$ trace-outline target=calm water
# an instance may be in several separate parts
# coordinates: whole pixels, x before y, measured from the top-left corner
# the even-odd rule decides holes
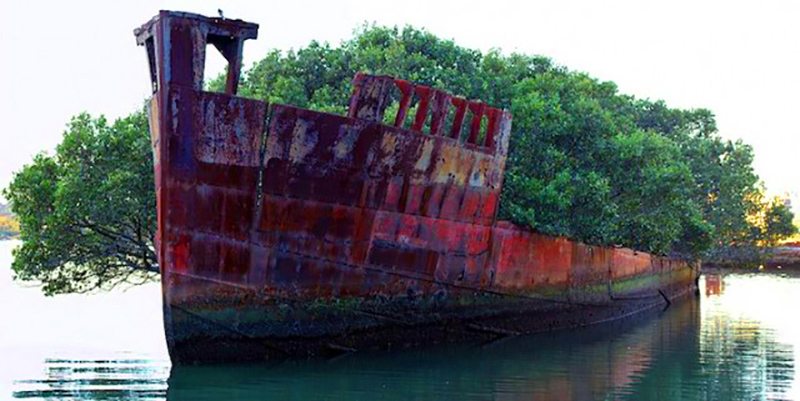
[[[411,352],[358,354],[327,361],[281,363],[273,365],[171,368],[164,348],[158,285],[149,285],[97,295],[44,298],[36,288],[27,288],[11,281],[10,253],[13,243],[0,241],[0,399],[53,400],[57,399],[226,400],[274,399],[279,400],[611,400],[640,399],[667,400],[745,400],[800,399],[800,378],[794,368],[800,357],[800,278],[738,275],[703,277],[700,299],[680,303],[642,319],[577,331],[512,339],[479,346],[437,348]]]

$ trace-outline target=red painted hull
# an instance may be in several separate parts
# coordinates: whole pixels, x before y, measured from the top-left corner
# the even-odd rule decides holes
[[[496,219],[511,123],[509,113],[426,87],[387,77],[357,75],[348,117],[236,97],[242,41],[255,36],[257,26],[239,21],[212,19],[189,14],[164,12],[136,32],[140,42],[150,50],[154,95],[150,105],[158,207],[158,252],[162,273],[165,321],[170,354],[174,362],[250,360],[344,352],[355,349],[396,347],[420,343],[480,339],[590,324],[626,316],[661,305],[695,288],[696,270],[683,261],[656,257],[632,250],[606,248],[540,235]],[[202,92],[202,69],[206,42],[215,44],[230,61],[227,94]],[[398,112],[386,123],[385,111],[393,91],[398,94]]]

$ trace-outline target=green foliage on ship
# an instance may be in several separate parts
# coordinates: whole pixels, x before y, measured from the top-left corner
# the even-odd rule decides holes
[[[621,94],[615,84],[557,65],[546,57],[471,50],[418,29],[364,26],[339,46],[312,42],[304,48],[289,52],[271,51],[247,71],[239,88],[242,96],[344,114],[351,91],[351,79],[357,71],[397,76],[511,110],[514,116],[509,158],[501,202],[500,217],[546,234],[573,237],[592,244],[621,245],[657,254],[723,258],[738,252],[749,252],[797,232],[787,203],[763,198],[764,189],[752,166],[753,149],[740,141],[725,140],[718,135],[713,114],[706,109],[682,110],[668,107],[665,103]],[[48,294],[89,290],[130,280],[132,272],[151,272],[155,266],[152,242],[155,222],[152,166],[146,120],[140,111],[113,123],[83,114],[72,119],[55,155],[40,155],[20,171],[5,193],[20,218],[22,245],[15,253],[14,268],[19,279],[42,281]],[[207,83],[211,90],[222,88],[221,76]]]
[[[594,244],[621,245],[658,254],[675,254],[691,257],[701,256],[711,249],[747,245],[790,235],[794,226],[763,226],[764,213],[792,213],[786,204],[764,200],[763,187],[752,166],[753,149],[740,141],[724,140],[718,135],[714,115],[706,109],[681,110],[668,107],[664,102],[639,99],[619,93],[616,85],[557,65],[545,57],[519,54],[503,55],[498,51],[480,52],[459,46],[421,30],[366,26],[357,31],[354,38],[337,46],[313,42],[301,49],[284,53],[273,50],[247,72],[240,89],[243,96],[344,114],[351,91],[350,80],[357,70],[401,77],[511,110],[514,116],[510,150],[501,203],[500,217],[548,234],[566,236]],[[222,88],[221,76],[209,84],[211,90]]]

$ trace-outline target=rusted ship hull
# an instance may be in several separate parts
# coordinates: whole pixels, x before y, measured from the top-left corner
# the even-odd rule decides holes
[[[170,354],[174,362],[259,360],[279,357],[333,354],[368,348],[389,348],[424,343],[488,338],[597,323],[654,308],[694,289],[697,271],[687,262],[657,257],[627,249],[604,248],[534,233],[496,218],[512,118],[507,112],[427,87],[383,76],[356,75],[348,117],[236,97],[243,40],[255,37],[258,26],[236,20],[214,19],[185,13],[163,12],[135,32],[140,43],[148,48],[154,93],[150,106],[158,213],[158,254],[162,272],[165,324]],[[226,93],[203,92],[203,68],[206,44],[213,44],[229,61]],[[385,115],[391,101],[396,98],[396,114]]]
[[[645,290],[635,295],[596,296],[597,302],[577,302],[570,299],[534,294],[527,296],[512,296],[481,292],[468,289],[451,291],[446,301],[436,295],[422,294],[415,299],[397,296],[353,297],[345,299],[281,300],[270,297],[260,298],[257,291],[233,291],[226,285],[187,285],[185,277],[172,277],[176,280],[168,285],[179,285],[186,291],[198,291],[192,300],[172,301],[164,306],[170,352],[173,361],[180,364],[204,362],[255,361],[297,357],[328,357],[359,350],[400,349],[420,345],[456,342],[471,342],[480,343],[523,334],[579,327],[615,320],[665,308],[667,299],[674,301],[694,289],[691,278],[662,291],[664,295]],[[588,293],[578,290],[579,296],[585,299]],[[639,286],[631,281],[620,285]]]

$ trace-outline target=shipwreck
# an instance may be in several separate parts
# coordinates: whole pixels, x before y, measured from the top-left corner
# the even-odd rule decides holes
[[[582,326],[617,319],[667,305],[673,300],[696,289],[697,263],[624,249],[588,245],[565,238],[551,237],[496,219],[513,116],[507,111],[393,77],[356,74],[346,117],[236,96],[242,65],[242,43],[257,36],[258,24],[164,10],[134,32],[138,43],[146,48],[153,93],[149,106],[158,218],[156,245],[161,271],[165,330],[171,359],[176,363],[261,360],[277,358],[333,355],[365,349],[390,348],[455,341],[485,341],[519,334]],[[224,93],[203,91],[206,50],[218,50],[229,63]]]

